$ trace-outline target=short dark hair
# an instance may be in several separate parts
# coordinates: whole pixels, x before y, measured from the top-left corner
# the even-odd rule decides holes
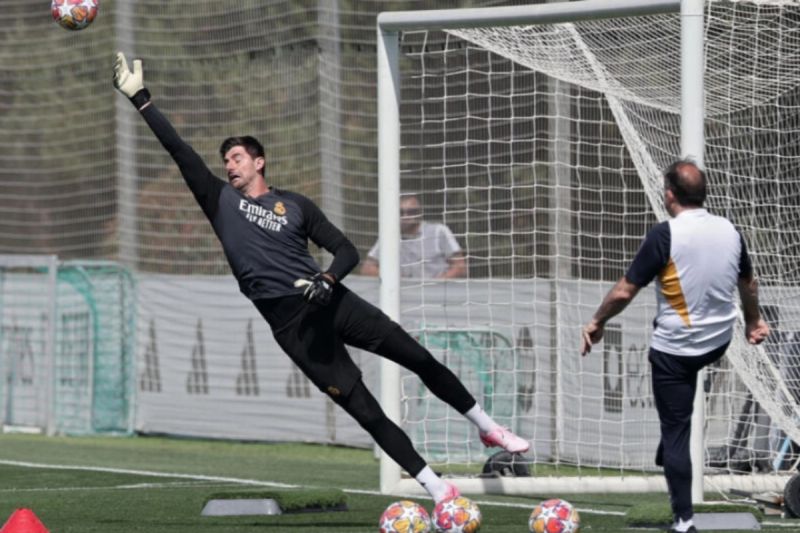
[[[707,195],[707,178],[705,173],[694,161],[687,159],[682,159],[671,164],[664,172],[665,185],[668,190],[672,191],[678,203],[682,206],[687,206],[702,207]],[[686,166],[696,169],[698,175],[692,176],[680,171]]]
[[[265,158],[265,153],[263,145],[255,138],[249,135],[247,136],[236,136],[225,139],[220,146],[220,154],[224,161],[226,153],[232,148],[238,146],[242,146],[249,155],[253,158],[262,157],[260,158]],[[262,175],[264,173],[262,168]]]

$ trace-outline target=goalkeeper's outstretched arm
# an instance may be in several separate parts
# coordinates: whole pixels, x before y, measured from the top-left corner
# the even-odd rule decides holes
[[[213,174],[199,155],[178,134],[171,124],[152,102],[150,93],[143,85],[143,72],[141,60],[133,60],[133,72],[129,69],[125,56],[120,51],[116,57],[114,68],[114,86],[132,102],[161,143],[177,164],[184,179],[209,220],[213,220],[218,207],[218,201],[224,182]]]

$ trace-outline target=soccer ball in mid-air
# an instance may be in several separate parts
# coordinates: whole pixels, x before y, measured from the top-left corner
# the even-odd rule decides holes
[[[433,513],[433,525],[435,533],[476,533],[480,529],[482,518],[480,510],[476,504],[466,497],[461,496],[440,502],[435,507]]]
[[[88,27],[97,15],[99,7],[99,0],[52,0],[51,6],[52,16],[57,23],[64,28],[71,30],[80,30]]]
[[[529,529],[531,533],[578,533],[580,529],[580,521],[578,512],[570,503],[564,500],[555,498],[544,501],[535,507],[530,516],[529,521]]]
[[[430,518],[426,510],[420,505],[414,502],[407,500],[400,500],[389,505],[380,517],[379,528],[379,533],[430,533]]]

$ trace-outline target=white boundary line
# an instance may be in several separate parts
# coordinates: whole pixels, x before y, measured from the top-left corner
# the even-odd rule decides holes
[[[237,484],[242,485],[284,488],[314,488],[311,486],[289,484],[251,479],[195,474],[168,473],[154,471],[105,467],[53,464],[37,463],[22,461],[0,460],[0,465],[39,469],[52,469],[99,472],[156,477]],[[497,502],[473,499],[478,505],[517,508],[533,508],[534,503],[521,503]],[[342,491],[346,493],[386,497],[378,490],[351,489],[343,488]],[[96,487],[91,490],[126,488],[151,488],[150,484],[154,486],[170,484],[151,484],[143,483],[120,486]],[[603,515],[622,516],[626,513],[619,511],[608,511],[585,509],[578,509],[579,513]],[[72,490],[70,489],[45,489],[38,490]],[[31,491],[38,489],[23,489]]]
[[[221,488],[234,486],[230,483],[213,483],[201,481],[191,482],[178,481],[173,483],[140,483],[120,485],[92,486],[76,486],[29,488],[0,488],[0,493],[46,492],[96,491],[111,490],[127,490],[171,488],[191,487],[196,488]]]
[[[144,476],[209,481],[234,483],[246,485],[276,487],[285,488],[301,488],[301,485],[296,485],[265,481],[239,478],[232,478],[220,476],[214,476],[190,474],[170,473],[142,470],[87,466],[67,465],[36,463],[20,461],[0,460],[0,465],[16,466],[29,468],[42,469],[53,469],[68,470],[89,471],[124,474]]]

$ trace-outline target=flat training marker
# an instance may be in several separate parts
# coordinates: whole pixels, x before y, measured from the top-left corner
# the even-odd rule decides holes
[[[743,512],[738,513],[695,513],[693,517],[694,524],[699,531],[716,530],[761,530],[761,526],[757,519],[751,513]]]
[[[278,503],[273,499],[212,499],[207,502],[202,510],[201,515],[206,516],[236,516],[259,515],[279,515],[283,513]]]
[[[259,515],[277,515],[293,513],[347,511],[346,498],[344,492],[338,489],[307,489],[305,490],[248,490],[229,492],[218,492],[207,497],[201,515],[206,516],[236,516]]]

